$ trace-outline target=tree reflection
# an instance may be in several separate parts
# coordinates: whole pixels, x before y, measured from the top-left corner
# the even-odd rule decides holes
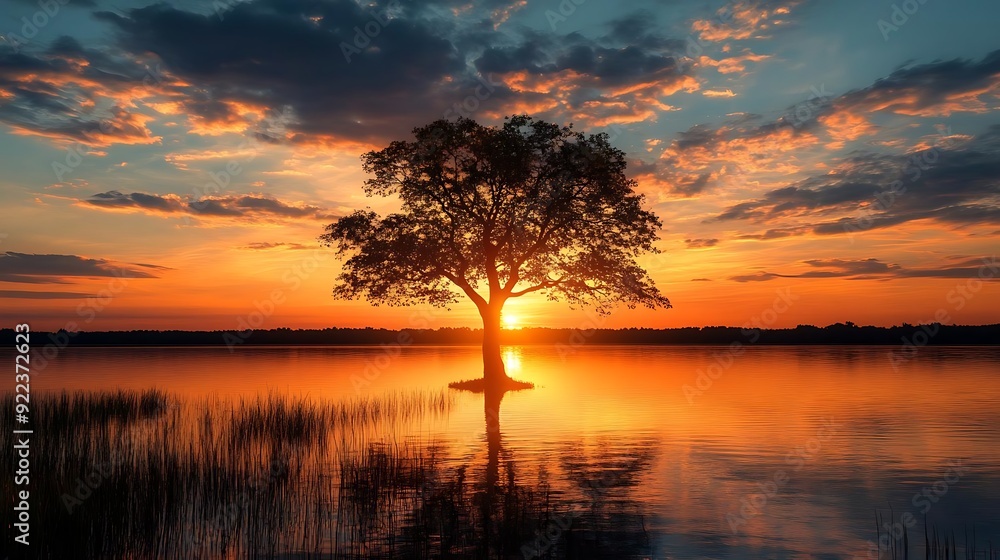
[[[550,463],[532,465],[516,459],[514,449],[505,449],[501,428],[501,404],[507,390],[484,391],[486,463],[444,464],[438,449],[426,448],[401,451],[387,446],[371,449],[365,465],[344,465],[349,472],[365,474],[348,479],[359,483],[342,483],[338,501],[339,539],[335,558],[643,558],[652,554],[644,509],[635,492],[655,459],[655,440],[606,442],[588,452],[582,442],[566,441],[553,446]],[[538,469],[538,477],[526,473]]]

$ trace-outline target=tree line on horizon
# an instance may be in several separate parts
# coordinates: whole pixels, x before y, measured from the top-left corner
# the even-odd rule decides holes
[[[1000,345],[1000,324],[978,325],[905,324],[889,327],[861,326],[848,322],[824,326],[802,325],[792,328],[764,329],[721,326],[665,328],[579,329],[537,327],[502,330],[500,343],[508,345],[551,344],[704,344],[725,345],[739,342],[744,345],[763,344],[837,344],[878,345]],[[50,344],[58,346],[227,346],[227,340],[240,339],[239,343],[229,346],[288,345],[423,345],[446,344],[473,345],[481,343],[483,330],[464,327],[446,327],[435,329],[414,329],[356,328],[292,329],[286,327],[240,333],[239,338],[231,331],[142,330],[81,332],[69,333],[65,331],[33,333],[33,347],[40,348]],[[0,338],[7,347],[14,346],[14,329],[0,329]]]

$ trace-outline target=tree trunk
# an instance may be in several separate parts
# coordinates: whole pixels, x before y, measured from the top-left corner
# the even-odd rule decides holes
[[[505,371],[505,367],[502,359],[500,345],[501,317],[502,302],[498,304],[490,304],[481,310],[484,328],[482,349],[483,353],[484,373],[484,383],[489,387],[500,387],[509,379]]]

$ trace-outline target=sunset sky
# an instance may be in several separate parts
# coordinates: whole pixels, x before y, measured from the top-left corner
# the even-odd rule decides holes
[[[359,156],[434,120],[464,115],[491,125],[520,112],[590,132],[607,132],[630,159],[629,173],[664,224],[658,254],[641,260],[675,308],[613,312],[604,327],[746,325],[766,315],[775,327],[841,322],[886,325],[946,318],[948,323],[981,324],[1000,321],[1000,287],[989,276],[1000,276],[1000,159],[1000,5],[993,1],[752,0],[735,2],[564,0],[398,0],[360,5],[352,0],[183,0],[155,3],[138,0],[6,0],[0,26],[0,316],[5,326],[27,321],[36,329],[57,329],[72,321],[82,330],[146,328],[235,329],[259,308],[265,317],[259,328],[350,326],[479,326],[471,302],[441,313],[334,300],[330,293],[340,263],[315,240],[326,224],[356,209],[394,210],[394,201],[365,197]],[[589,316],[536,294],[507,304],[513,326],[577,327]]]

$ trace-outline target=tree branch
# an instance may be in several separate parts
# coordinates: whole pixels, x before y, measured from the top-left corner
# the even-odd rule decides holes
[[[509,297],[519,297],[529,293],[553,287],[568,282],[561,277],[561,278],[554,280],[548,280],[541,282],[541,283],[519,291],[509,293]]]
[[[484,309],[487,305],[486,300],[477,292],[475,290],[464,277],[457,276],[439,267],[436,271],[460,288],[476,304],[477,308]]]

